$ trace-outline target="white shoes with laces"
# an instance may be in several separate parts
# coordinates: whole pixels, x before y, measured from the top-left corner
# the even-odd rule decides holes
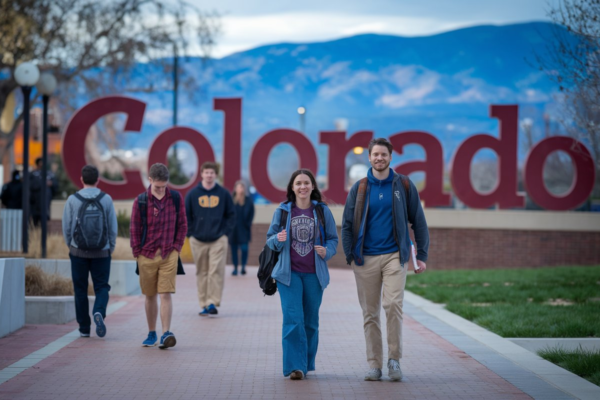
[[[388,361],[388,370],[389,368],[388,375],[391,381],[401,381],[403,377],[399,362],[398,360],[390,359]]]
[[[377,368],[371,368],[366,374],[364,378],[365,381],[378,381],[382,378],[382,373],[381,369]]]

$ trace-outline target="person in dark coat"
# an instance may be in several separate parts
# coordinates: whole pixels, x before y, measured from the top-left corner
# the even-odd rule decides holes
[[[22,209],[22,186],[21,175],[20,171],[15,170],[12,174],[12,180],[4,185],[2,188],[1,197],[2,204],[8,209]]]
[[[255,211],[254,205],[251,199],[247,194],[246,185],[242,180],[236,182],[232,193],[236,216],[236,221],[233,231],[229,237],[229,241],[231,249],[232,260],[234,267],[232,275],[238,275],[238,267],[239,263],[238,254],[238,250],[241,250],[241,274],[245,276],[248,256],[248,244],[251,240],[251,227]]]
[[[45,184],[42,180],[42,166],[43,160],[41,157],[36,159],[35,163],[37,168],[30,173],[30,195],[31,217],[35,226],[39,226],[41,220],[42,202],[41,194],[43,189],[47,191],[47,205],[46,203],[47,211],[47,219],[50,220],[50,207],[53,196],[58,192],[58,181],[55,175],[48,169]]]

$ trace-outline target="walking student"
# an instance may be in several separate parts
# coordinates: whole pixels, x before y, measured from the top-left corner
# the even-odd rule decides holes
[[[228,243],[228,236],[232,232],[235,221],[235,211],[231,194],[216,182],[219,169],[217,164],[212,162],[204,162],[201,167],[201,173],[202,181],[187,194],[185,203],[188,222],[188,235],[193,258],[196,266],[198,297],[201,310],[199,316],[217,315],[222,296]]]
[[[159,310],[158,302],[160,296],[160,315],[163,334],[160,339],[159,348],[165,349],[176,345],[176,337],[170,329],[173,309],[172,300],[172,294],[176,292],[176,277],[181,249],[184,243],[187,230],[187,223],[183,200],[179,193],[168,188],[169,172],[166,166],[160,163],[156,163],[149,169],[149,179],[150,185],[146,192],[138,196],[134,202],[131,215],[130,230],[130,245],[138,264],[141,290],[145,297],[145,308],[149,332],[147,337],[141,344],[145,347],[155,346],[158,340],[156,325]]]
[[[294,380],[303,380],[308,371],[314,371],[319,337],[319,312],[324,290],[329,285],[329,274],[327,263],[336,253],[338,239],[336,226],[332,213],[324,202],[313,175],[310,171],[301,169],[293,173],[287,186],[287,200],[276,209],[267,236],[267,244],[272,250],[280,252],[279,259],[272,272],[272,278],[276,280],[280,295],[283,318],[282,336],[283,358],[283,375]]]
[[[79,325],[80,337],[90,337],[91,319],[89,313],[88,290],[88,280],[91,275],[95,296],[93,311],[93,319],[96,326],[96,336],[104,337],[107,331],[105,323],[107,305],[109,298],[110,287],[109,283],[111,260],[111,255],[115,249],[117,233],[117,221],[112,199],[109,195],[97,188],[99,176],[98,168],[87,164],[82,170],[80,179],[83,185],[83,189],[68,197],[63,211],[62,228],[65,242],[69,248],[69,253],[74,291],[76,318]]]
[[[245,276],[248,256],[248,244],[251,240],[251,228],[255,210],[254,205],[251,199],[247,194],[245,182],[240,180],[235,183],[233,191],[233,200],[236,218],[234,227],[232,232],[229,236],[229,242],[231,249],[232,262],[234,267],[232,275],[238,275],[238,269],[239,261],[238,254],[241,249],[241,274]]]
[[[406,176],[397,174],[389,167],[393,148],[390,142],[382,138],[371,140],[369,147],[369,159],[371,167],[366,178],[354,184],[347,198],[343,216],[342,235],[343,246],[347,262],[354,270],[359,300],[363,314],[367,359],[370,368],[363,379],[371,381],[380,380],[382,375],[383,357],[382,335],[380,325],[380,311],[382,300],[387,320],[388,361],[388,376],[393,382],[403,379],[399,361],[402,357],[402,341],[403,301],[408,263],[411,258],[411,241],[408,229],[408,223],[412,224],[417,250],[415,272],[420,273],[425,271],[429,244],[429,236],[427,224],[416,187]]]

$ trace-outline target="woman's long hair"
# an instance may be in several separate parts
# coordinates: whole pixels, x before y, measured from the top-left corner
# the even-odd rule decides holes
[[[245,198],[247,194],[247,188],[245,183],[243,180],[239,180],[235,182],[232,192],[232,196],[234,204],[240,204],[242,207],[245,203]],[[242,198],[241,199],[237,198],[237,192],[236,190],[238,185],[242,185],[244,188],[244,194]]]
[[[287,187],[287,201],[295,203],[296,201],[296,196],[293,190],[293,186],[295,178],[299,175],[303,174],[308,176],[313,186],[313,189],[310,196],[310,200],[315,200],[318,202],[323,202],[321,193],[316,183],[314,176],[310,170],[304,169],[299,169],[292,174]]]

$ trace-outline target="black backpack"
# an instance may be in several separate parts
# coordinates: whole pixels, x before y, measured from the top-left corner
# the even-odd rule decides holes
[[[280,252],[272,250],[266,243],[259,256],[259,267],[257,275],[259,281],[259,285],[265,295],[274,295],[277,291],[277,285],[275,280],[271,277],[274,266],[277,264]],[[282,210],[279,227],[286,226],[288,211]]]
[[[145,243],[147,234],[147,208],[148,196],[147,192],[142,192],[138,197],[138,208],[142,225],[141,247],[143,247]],[[178,231],[178,221],[180,206],[180,195],[178,191],[170,190],[171,195],[172,199],[175,209],[176,213],[175,228],[175,238]],[[182,265],[181,258],[179,256],[178,261],[177,275],[186,275]],[[139,267],[136,262],[136,274],[139,275]]]
[[[274,295],[277,291],[277,285],[275,280],[271,277],[274,267],[278,261],[280,252],[272,250],[266,243],[259,256],[259,267],[257,275],[260,287],[265,295]],[[324,211],[322,206],[317,206],[316,208],[317,216],[320,221],[324,231],[324,235],[320,238],[323,245],[324,245],[326,236]],[[281,216],[279,227],[286,226],[288,213],[287,211],[283,210]]]
[[[73,234],[73,239],[78,248],[82,250],[102,250],[108,242],[108,232],[107,219],[100,201],[104,197],[105,193],[101,192],[94,198],[86,198],[75,192],[75,197],[82,202],[77,217],[75,228]]]

